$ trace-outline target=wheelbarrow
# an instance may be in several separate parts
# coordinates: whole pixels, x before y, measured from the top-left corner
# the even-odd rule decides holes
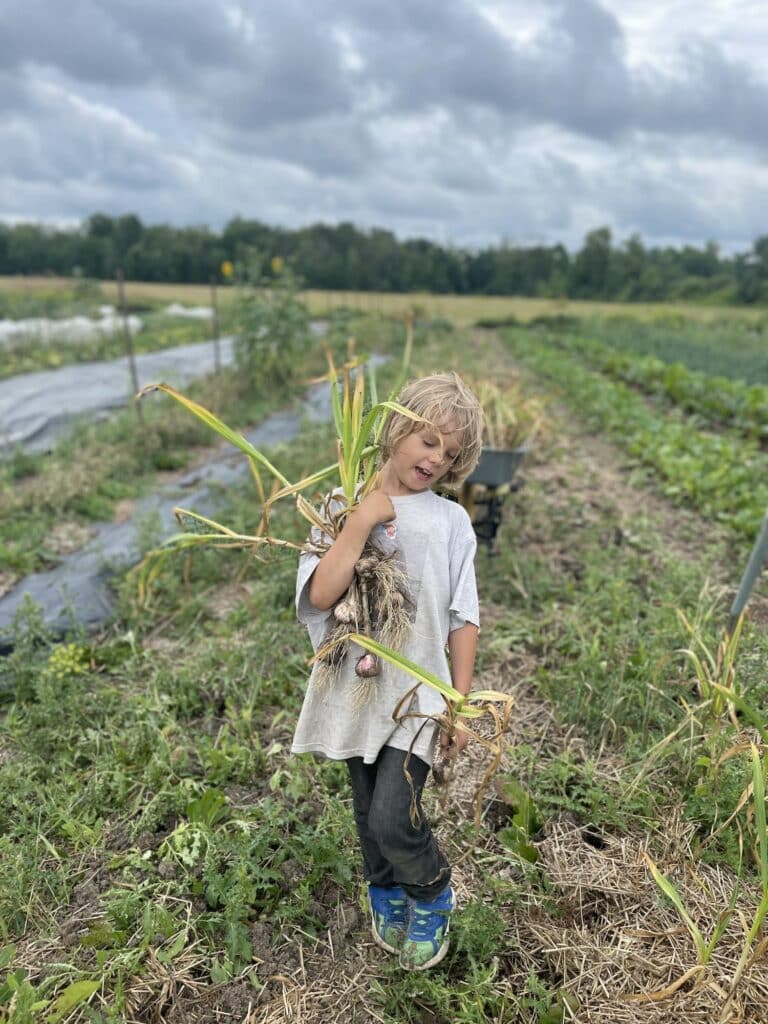
[[[463,483],[458,500],[468,512],[478,539],[486,544],[489,555],[497,554],[498,531],[502,521],[502,510],[505,499],[512,492],[520,488],[521,482],[514,477],[530,448],[524,445],[513,449],[483,448],[478,465]]]

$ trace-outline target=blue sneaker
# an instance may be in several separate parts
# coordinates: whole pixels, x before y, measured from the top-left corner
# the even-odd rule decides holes
[[[448,934],[450,925],[450,916],[456,905],[453,889],[449,886],[432,901],[411,901],[410,921],[400,956],[400,965],[406,970],[425,970],[439,963],[447,953],[449,946]]]
[[[370,884],[368,890],[372,922],[372,935],[377,944],[388,952],[397,953],[403,945],[408,925],[408,898],[404,890],[398,886],[390,887],[383,887]]]

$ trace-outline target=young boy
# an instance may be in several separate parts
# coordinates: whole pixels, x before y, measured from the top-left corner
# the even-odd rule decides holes
[[[322,558],[307,553],[300,556],[296,596],[298,618],[308,626],[314,650],[322,646],[335,603],[346,593],[367,540],[386,553],[395,552],[405,571],[414,614],[411,635],[402,653],[467,695],[472,685],[479,619],[474,567],[476,537],[465,509],[433,492],[436,483],[455,487],[473,470],[480,456],[483,418],[479,402],[457,374],[444,372],[408,383],[396,400],[427,422],[418,422],[399,414],[391,414],[382,432],[379,483],[348,516],[340,534]],[[455,906],[450,867],[436,841],[421,805],[421,795],[434,755],[437,727],[428,717],[445,711],[443,697],[427,686],[418,687],[397,723],[392,714],[415,684],[413,678],[386,663],[374,681],[373,697],[357,708],[353,700],[356,653],[349,653],[333,683],[320,685],[313,670],[291,748],[297,753],[309,752],[348,762],[354,810],[368,888],[374,940],[385,950],[398,954],[404,970],[422,970],[437,964],[447,953],[450,915]],[[465,747],[467,735],[458,729],[448,752],[453,757]],[[412,797],[418,814],[411,817]]]

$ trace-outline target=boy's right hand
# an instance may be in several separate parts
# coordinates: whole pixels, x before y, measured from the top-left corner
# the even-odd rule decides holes
[[[396,517],[394,506],[389,496],[380,490],[372,490],[360,503],[354,511],[354,515],[368,524],[370,529],[379,524],[393,521]]]

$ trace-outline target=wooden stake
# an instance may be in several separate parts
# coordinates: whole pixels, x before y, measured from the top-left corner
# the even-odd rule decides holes
[[[143,413],[141,404],[134,399],[139,389],[139,383],[132,338],[126,307],[124,289],[124,276],[122,268],[117,268],[116,274],[118,297],[118,305],[123,321],[124,333],[131,377],[133,402],[139,421],[143,424]]]
[[[212,315],[213,345],[214,343],[214,371],[217,375],[221,368],[220,343],[220,329],[217,300],[217,288],[215,276],[212,275],[210,279]]]

